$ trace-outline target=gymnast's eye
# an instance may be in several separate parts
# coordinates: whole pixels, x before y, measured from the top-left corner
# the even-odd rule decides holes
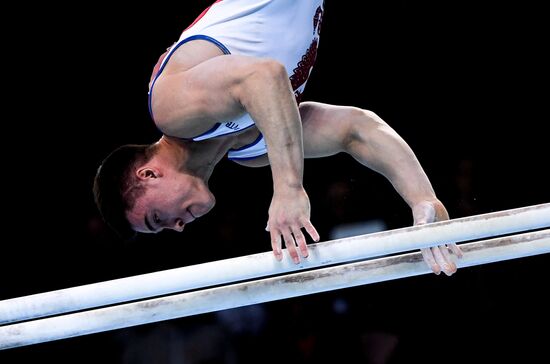
[[[160,220],[161,221],[157,213],[154,213],[153,216],[153,222],[156,224],[160,224]]]

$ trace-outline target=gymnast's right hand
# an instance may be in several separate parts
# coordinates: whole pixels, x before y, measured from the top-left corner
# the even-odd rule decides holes
[[[269,211],[269,218],[266,230],[270,232],[272,248],[277,260],[282,260],[282,252],[281,247],[283,238],[290,256],[297,265],[300,261],[300,255],[305,258],[308,256],[308,251],[305,237],[301,229],[304,228],[313,240],[317,242],[320,238],[318,233],[310,221],[310,204],[308,196],[302,186],[298,187],[287,187],[276,191],[273,196]],[[297,246],[301,253],[298,254]]]

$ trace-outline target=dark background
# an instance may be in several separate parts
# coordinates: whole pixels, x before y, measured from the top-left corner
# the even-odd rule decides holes
[[[271,195],[270,169],[248,169],[223,160],[210,181],[219,204],[209,215],[187,227],[185,233],[141,237],[131,244],[123,243],[104,227],[94,207],[90,185],[99,162],[113,149],[123,143],[150,143],[160,137],[147,113],[147,87],[151,71],[160,54],[178,38],[180,33],[210,1],[195,1],[177,5],[158,3],[117,7],[93,2],[72,7],[26,9],[29,15],[8,34],[17,44],[4,59],[5,98],[4,201],[0,299],[13,297],[269,250],[270,246],[264,229]],[[549,202],[548,181],[548,36],[547,10],[528,2],[429,2],[395,1],[359,2],[327,1],[317,64],[304,94],[306,100],[358,106],[377,112],[405,138],[416,153],[452,218]],[[212,314],[0,352],[0,363],[47,361],[62,363],[168,363],[273,362],[324,362],[369,363],[388,346],[389,363],[522,359],[524,363],[546,353],[548,338],[547,255],[460,270],[453,278],[430,275],[261,305],[257,329],[234,331]],[[312,220],[326,240],[333,225],[381,218],[390,229],[411,225],[411,212],[386,180],[343,155],[306,162],[304,182],[312,202]],[[174,349],[183,342],[211,354],[199,359],[186,359]]]

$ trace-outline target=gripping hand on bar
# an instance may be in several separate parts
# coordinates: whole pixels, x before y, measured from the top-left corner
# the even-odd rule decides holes
[[[449,250],[459,258],[462,258],[463,254],[460,248],[454,243],[421,249],[421,251],[423,258],[426,263],[435,274],[439,275],[442,271],[449,276],[457,271],[457,267],[450,255]],[[420,225],[439,221],[448,220],[449,216],[447,211],[441,202],[437,201],[431,202],[425,201],[418,204],[413,207],[413,216],[415,225]]]

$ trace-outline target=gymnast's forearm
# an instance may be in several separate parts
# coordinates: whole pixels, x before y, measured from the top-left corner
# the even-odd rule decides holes
[[[245,81],[245,87],[240,99],[246,110],[254,120],[258,128],[264,135],[267,146],[269,159],[273,175],[273,181],[275,193],[289,189],[302,188],[304,156],[301,124],[300,117],[288,77],[283,66],[275,62],[266,62]]]
[[[366,117],[362,121],[354,123],[353,129],[351,128],[347,145],[347,152],[364,165],[385,176],[392,184],[396,190],[411,208],[423,201],[433,201],[437,199],[431,184],[419,161],[410,147],[390,126],[374,113],[366,111]]]

